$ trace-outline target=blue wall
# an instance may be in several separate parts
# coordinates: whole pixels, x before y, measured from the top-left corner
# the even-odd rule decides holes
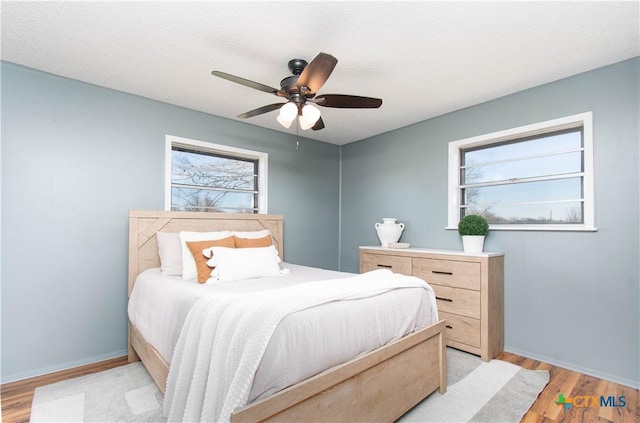
[[[594,111],[595,212],[597,232],[553,232],[493,231],[486,239],[485,250],[505,251],[505,350],[638,387],[640,383],[640,291],[639,287],[640,237],[640,173],[639,168],[640,60],[636,58],[445,115],[342,147],[341,267],[344,271],[358,270],[358,245],[378,245],[374,224],[384,217],[395,217],[407,226],[400,240],[418,246],[461,250],[461,241],[456,231],[447,230],[447,178],[448,142],[588,111]]]
[[[338,254],[325,254],[338,246],[339,184],[339,146],[301,138],[298,151],[295,136],[284,134],[9,64],[2,62],[2,229],[2,382],[10,381],[124,354],[127,340],[127,230],[128,209],[162,209],[164,205],[164,154],[166,134],[266,152],[269,156],[269,213],[285,215],[285,258],[290,262],[332,269],[338,268]]]
[[[447,144],[451,141],[587,111],[594,112],[596,233],[541,232],[491,232],[485,249],[505,251],[505,345],[510,351],[634,386],[640,387],[640,296],[639,279],[640,263],[639,76],[640,60],[636,58],[412,125],[343,147],[302,139],[297,152],[293,136],[74,81],[2,62],[1,230],[2,240],[2,382],[13,380],[124,354],[126,343],[127,210],[163,208],[164,139],[166,134],[269,152],[269,212],[285,215],[285,255],[287,262],[357,272],[358,246],[378,244],[373,224],[391,216],[408,225],[402,239],[416,246],[462,249],[457,232],[444,229],[447,223]]]

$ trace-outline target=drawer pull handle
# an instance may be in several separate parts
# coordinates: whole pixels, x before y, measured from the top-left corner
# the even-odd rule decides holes
[[[377,264],[377,267],[387,268],[391,268],[394,266],[390,265]]]
[[[436,296],[436,299],[439,300],[445,301],[448,302],[453,302],[453,300],[452,299],[440,297]]]
[[[446,328],[451,329],[452,329],[454,328],[450,325],[446,325]]]
[[[453,275],[453,272],[441,271],[432,270],[432,273],[435,274],[449,275]]]

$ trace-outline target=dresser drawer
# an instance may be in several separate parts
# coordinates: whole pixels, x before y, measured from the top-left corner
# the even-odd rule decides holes
[[[435,291],[438,310],[463,316],[480,319],[480,292],[476,291],[449,287],[440,285],[430,284]]]
[[[475,290],[480,290],[480,263],[424,258],[413,258],[412,269],[413,275],[425,280],[428,283]]]
[[[446,319],[446,331],[447,339],[458,342],[478,348],[480,347],[481,343],[480,324],[480,320],[439,311],[439,319]]]
[[[400,273],[406,275],[411,275],[412,265],[412,257],[398,256],[382,254],[376,254],[366,253],[361,255],[361,264],[360,269],[361,273],[373,270],[382,269],[389,269],[396,273]]]

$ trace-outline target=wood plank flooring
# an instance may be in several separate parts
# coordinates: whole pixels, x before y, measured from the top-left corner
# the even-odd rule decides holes
[[[640,391],[635,389],[509,353],[501,353],[497,358],[531,370],[548,370],[550,374],[550,382],[523,418],[521,422],[602,422],[631,423],[640,422]],[[127,356],[76,368],[2,385],[1,389],[2,419],[4,423],[24,423],[29,422],[33,395],[35,388],[67,379],[105,370],[127,364]],[[582,407],[574,406],[567,410],[555,403],[560,392],[567,398],[574,398],[580,396],[603,396],[625,397],[626,407]]]
[[[600,379],[506,352],[503,352],[495,358],[512,363],[531,370],[548,370],[550,374],[550,381],[536,401],[522,419],[523,423],[542,422],[608,422],[633,423],[640,422],[640,391],[629,387]],[[598,397],[603,396],[607,397],[612,396],[616,398],[616,404],[621,404],[618,400],[620,396],[624,396],[626,404],[624,407],[605,407],[583,406],[589,404],[583,399],[574,398],[583,396]],[[576,399],[576,404],[567,410],[556,404],[560,392],[566,398]]]

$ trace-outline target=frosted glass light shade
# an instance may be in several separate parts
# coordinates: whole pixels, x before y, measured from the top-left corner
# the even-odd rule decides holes
[[[283,127],[288,128],[290,127],[292,123],[295,118],[291,120],[287,120],[283,118],[282,114],[279,114],[276,119]]]
[[[297,115],[298,113],[298,108],[296,104],[289,102],[288,101],[280,110],[280,116],[287,121],[293,121]]]
[[[286,128],[289,128],[296,117],[298,113],[298,108],[296,104],[289,102],[280,108],[280,112],[276,119],[280,124]]]
[[[317,122],[320,117],[321,113],[319,109],[315,106],[311,104],[306,104],[302,109],[302,114],[300,117],[300,125],[301,129],[305,130],[311,128]]]

